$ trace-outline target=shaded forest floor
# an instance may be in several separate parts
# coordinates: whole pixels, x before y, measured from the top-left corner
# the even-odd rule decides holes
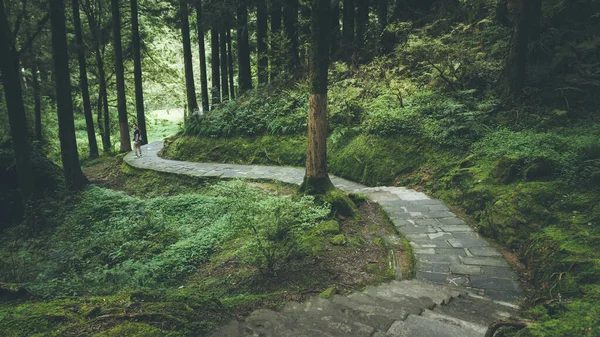
[[[378,206],[358,198],[360,218],[327,218],[320,222],[303,237],[305,252],[294,257],[278,267],[274,276],[262,275],[249,257],[251,253],[245,246],[248,240],[244,233],[229,233],[227,229],[214,230],[222,217],[208,219],[201,236],[228,237],[206,251],[202,250],[206,241],[188,241],[196,236],[197,226],[204,221],[198,214],[219,211],[209,205],[220,197],[214,194],[215,185],[227,191],[242,193],[248,189],[274,198],[294,194],[295,190],[291,186],[267,183],[227,183],[132,170],[122,164],[122,156],[88,162],[85,173],[94,185],[80,195],[68,197],[58,208],[48,213],[56,227],[45,229],[24,240],[26,229],[20,226],[6,230],[2,235],[0,253],[2,264],[0,279],[2,289],[22,288],[21,299],[0,303],[0,335],[5,336],[139,336],[197,336],[232,317],[241,317],[258,307],[276,307],[287,301],[301,300],[331,289],[344,293],[393,278],[394,271],[389,269],[389,253],[381,237],[395,233],[388,219]],[[405,275],[411,275],[411,251],[402,251],[400,257],[404,259]],[[179,254],[186,249],[186,244],[197,246],[202,259]],[[178,264],[181,259],[189,259],[188,263]],[[342,243],[333,238],[342,236]],[[175,252],[169,247],[180,247]],[[138,219],[136,212],[144,213]]]

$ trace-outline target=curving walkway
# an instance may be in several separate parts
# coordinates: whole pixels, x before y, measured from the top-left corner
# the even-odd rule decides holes
[[[410,329],[410,321],[418,327],[425,325],[433,328],[437,325],[421,321],[432,316],[448,325],[449,318],[439,317],[440,313],[424,315],[437,304],[441,310],[455,302],[449,302],[452,297],[469,296],[463,307],[449,311],[453,313],[461,310],[472,311],[477,305],[477,301],[492,299],[494,303],[511,309],[515,313],[515,307],[507,304],[519,302],[523,297],[518,277],[501,254],[462,220],[455,215],[441,202],[419,192],[401,187],[368,187],[331,175],[332,182],[343,191],[363,194],[381,205],[399,232],[409,240],[414,250],[416,261],[416,280],[391,283],[371,289],[372,294],[368,293],[369,287],[365,292],[342,297],[338,301],[348,301],[366,294],[378,297],[381,305],[393,294],[407,296],[402,289],[416,289],[416,295],[411,297],[414,301],[424,297],[432,297],[438,291],[449,295],[432,306],[422,305],[419,313],[405,316],[395,322],[397,333],[390,333],[394,325],[383,330],[374,328],[367,336],[379,331],[388,331],[380,336],[439,336],[446,335],[434,331],[429,334],[420,334],[421,328]],[[261,179],[275,180],[299,185],[303,180],[304,170],[299,168],[186,162],[169,160],[158,157],[157,153],[163,148],[163,142],[154,142],[143,147],[144,157],[136,158],[131,152],[123,158],[128,165],[138,168],[198,177],[209,177]],[[270,327],[274,329],[274,320],[282,330],[274,330],[263,335],[284,336],[285,329],[290,328],[290,335],[321,336],[305,331],[311,331],[304,321],[298,324],[306,328],[302,334],[295,324],[293,329],[282,323],[290,318],[280,313],[258,310],[247,319],[259,315],[260,328],[265,328],[261,317],[267,314]],[[245,336],[239,322],[231,328],[237,332],[215,334],[225,336]],[[287,309],[306,313],[311,310],[305,309]],[[487,323],[492,321],[482,320],[479,325],[479,329]],[[332,305],[333,301],[318,304],[323,306]],[[347,332],[348,336],[361,334]],[[458,330],[458,336],[465,333]],[[245,329],[250,329],[247,321]],[[490,318],[499,318],[491,314]]]

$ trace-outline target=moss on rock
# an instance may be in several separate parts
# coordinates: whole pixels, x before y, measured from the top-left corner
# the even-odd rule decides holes
[[[325,234],[339,234],[341,233],[340,226],[339,222],[336,220],[327,220],[329,221],[325,221],[318,225],[317,230]]]

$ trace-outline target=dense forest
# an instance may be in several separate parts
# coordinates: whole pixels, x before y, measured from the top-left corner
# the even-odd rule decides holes
[[[600,336],[600,0],[0,0],[0,336],[203,336],[232,319],[244,320],[253,310],[335,293],[346,294],[399,277],[418,277],[419,251],[386,212],[366,195],[339,191],[330,174],[367,186],[403,186],[441,200],[505,257],[518,274],[524,293],[521,312],[495,336]],[[160,158],[189,162],[302,167],[305,173],[297,187],[271,175],[257,180],[205,175],[184,175],[140,169],[127,163],[136,141],[143,145],[141,160],[157,141],[164,141]],[[389,235],[399,235],[401,243],[389,244]]]

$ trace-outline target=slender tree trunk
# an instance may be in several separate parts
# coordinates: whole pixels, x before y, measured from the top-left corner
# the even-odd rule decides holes
[[[85,46],[83,42],[82,32],[78,0],[71,0],[74,23],[74,25],[77,47],[77,52],[79,68],[80,85],[87,131],[90,155],[91,158],[96,158],[99,156],[98,147],[96,139],[95,130],[90,99],[86,65],[86,60],[84,50]]]
[[[230,96],[232,100],[235,99],[234,73],[233,59],[232,42],[231,33],[231,29],[227,28],[226,32],[227,44],[227,62],[228,68],[229,88]]]
[[[0,56],[0,69],[2,73],[2,78],[13,146],[18,177],[18,181],[23,205],[33,196],[34,180],[30,156],[30,145],[28,137],[28,128],[20,81],[19,68],[18,60],[12,35],[5,11],[4,0],[0,0]]]
[[[332,2],[331,15],[331,56],[334,60],[338,58],[338,56],[340,49],[341,36],[340,13],[340,0],[335,0]]]
[[[369,0],[356,0],[357,7],[356,16],[356,28],[355,43],[354,41],[356,51],[360,56],[363,51],[365,40],[368,20],[369,18]]]
[[[270,81],[273,82],[276,77],[281,70],[282,66],[279,44],[279,40],[278,38],[281,30],[282,18],[282,0],[271,0],[271,38],[272,36],[271,45],[271,56]]]
[[[286,37],[289,41],[288,56],[288,61],[287,66],[289,70],[293,72],[295,77],[299,77],[297,71],[299,64],[299,53],[298,30],[298,22],[299,0],[285,0],[283,3],[283,20]]]
[[[355,29],[354,25],[355,21],[355,11],[354,0],[343,0],[343,25],[342,34],[343,52],[346,56],[346,61],[350,61],[352,57],[352,53],[354,52],[354,45],[353,47]]]
[[[197,97],[196,96],[194,79],[191,47],[189,25],[189,17],[187,1],[185,0],[180,0],[179,3],[180,7],[181,27],[183,47],[186,89],[187,105],[187,116],[191,116],[195,109],[198,109]]]
[[[506,93],[510,98],[515,99],[522,95],[522,90],[527,78],[528,44],[530,40],[531,18],[533,7],[527,3],[531,0],[514,0],[515,10],[515,16],[513,33],[510,52],[505,70],[507,82],[506,89]]]
[[[311,16],[311,2],[307,3],[301,3],[300,8],[300,15],[302,24],[300,26],[300,32],[303,37],[307,42],[310,38],[311,30],[310,24]],[[308,43],[302,43],[300,50],[300,58],[303,71],[302,77],[303,75],[304,77],[307,72],[309,60],[309,50],[310,48]],[[339,0],[338,1],[339,6]]]
[[[36,62],[35,57],[33,55],[32,65],[32,69],[33,81],[32,85],[34,98],[34,120],[35,118],[34,133],[35,139],[40,142],[44,141],[43,140],[42,130],[41,109],[41,97],[40,80],[38,74],[37,60]]]
[[[117,89],[118,113],[120,132],[120,152],[122,153],[131,151],[131,147],[128,122],[125,88],[124,74],[123,57],[121,41],[121,21],[119,4],[120,0],[111,0],[113,24],[113,44],[115,56],[115,70]]]
[[[206,58],[205,43],[204,34],[205,36],[203,21],[202,7],[201,0],[197,0],[195,4],[196,4],[196,12],[198,35],[199,53],[200,63],[201,85],[201,92],[202,108],[203,112],[208,111],[210,106],[209,103],[207,77]]]
[[[327,107],[327,91],[329,56],[330,10],[330,0],[312,0],[313,7],[312,11],[313,15],[311,21],[312,34],[311,57],[309,73],[310,92],[308,118],[308,143],[306,163],[306,172],[300,191],[318,194],[325,192],[333,187],[328,175],[327,166],[327,153],[326,144],[328,128]]]
[[[252,83],[251,72],[248,29],[247,12],[247,6],[245,2],[239,2],[237,9],[237,36],[238,58],[238,67],[239,73],[238,77],[239,89],[242,93],[252,88]]]
[[[65,19],[65,10],[63,0],[50,0],[50,16],[52,35],[52,48],[56,90],[57,98],[57,108],[59,128],[59,136],[61,147],[61,156],[66,185],[69,190],[81,190],[87,181],[81,170],[78,153],[75,132],[71,91],[69,66],[68,59]]]
[[[221,26],[220,35],[220,54],[221,60],[220,58],[221,72],[221,79],[222,101],[224,102],[229,100],[228,76],[227,55],[226,25],[221,21],[220,28]]]
[[[221,92],[220,83],[221,79],[220,74],[219,47],[219,37],[218,24],[215,20],[212,25],[211,30],[211,65],[212,77],[211,75],[212,88],[211,92],[212,98],[213,110],[221,101]]]
[[[148,138],[146,126],[144,103],[142,81],[141,53],[140,40],[138,16],[138,0],[130,0],[131,15],[132,35],[133,54],[134,62],[134,79],[136,102],[137,125],[142,134],[142,144],[148,144]]]
[[[110,153],[112,149],[111,138],[110,117],[109,113],[107,91],[106,76],[104,66],[104,61],[102,56],[100,44],[101,44],[102,34],[100,27],[100,23],[95,19],[92,13],[87,13],[89,27],[92,34],[96,62],[98,70],[99,92],[99,99],[98,122],[102,140],[104,153]],[[103,108],[103,119],[101,116],[101,108]],[[98,7],[98,11],[102,12],[102,7]],[[103,3],[99,2],[99,6]]]
[[[265,0],[256,0],[257,14],[256,12],[257,20],[257,68],[258,84],[264,84],[268,83],[268,55],[267,32],[268,27],[267,16],[267,9],[266,5]]]

